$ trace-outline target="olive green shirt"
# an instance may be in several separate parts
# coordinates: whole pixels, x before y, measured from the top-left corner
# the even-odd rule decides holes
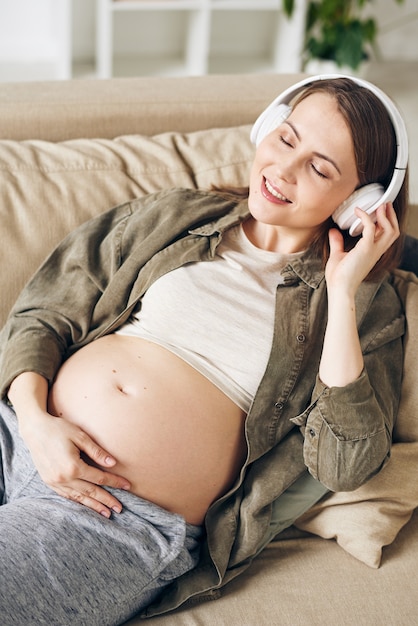
[[[359,334],[364,358],[364,370],[358,379],[345,387],[327,387],[317,377],[327,319],[327,293],[321,261],[309,250],[285,266],[277,290],[274,334],[270,358],[245,422],[248,456],[232,490],[211,505],[205,520],[206,534],[197,568],[178,579],[144,615],[167,611],[195,596],[206,597],[216,596],[217,589],[243,571],[250,564],[269,528],[273,502],[308,469],[312,476],[333,491],[355,489],[379,471],[390,453],[391,435],[399,401],[403,359],[402,338],[405,324],[402,306],[389,276],[378,282],[363,282],[356,295],[356,310]],[[157,193],[119,206],[89,221],[70,234],[51,255],[22,292],[0,336],[0,386],[3,398],[12,380],[22,371],[36,371],[52,382],[63,360],[89,342],[116,329],[125,322],[147,289],[159,276],[185,263],[212,260],[224,230],[248,218],[247,202],[226,199],[215,193],[191,190],[171,190]],[[222,315],[222,292],[220,287],[219,310]]]

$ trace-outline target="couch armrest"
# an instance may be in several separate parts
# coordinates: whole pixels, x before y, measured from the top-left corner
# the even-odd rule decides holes
[[[0,138],[17,140],[36,139],[59,141],[75,138],[110,138],[127,134],[138,134],[151,135],[168,131],[187,132],[217,127],[226,127],[252,123],[267,104],[275,98],[281,91],[302,78],[299,74],[249,75],[225,75],[171,78],[151,77],[127,78],[104,80],[74,80],[59,82],[10,83],[2,85],[0,92]]]

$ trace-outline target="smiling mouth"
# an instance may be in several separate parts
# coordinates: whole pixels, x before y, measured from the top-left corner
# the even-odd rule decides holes
[[[273,187],[269,181],[265,178],[264,179],[265,187],[270,194],[279,200],[283,202],[291,203],[291,201],[280,193],[278,190]]]

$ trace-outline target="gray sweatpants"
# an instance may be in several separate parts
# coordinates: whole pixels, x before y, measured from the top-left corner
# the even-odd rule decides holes
[[[34,467],[29,453],[18,433],[15,415],[9,407],[0,402],[0,502],[0,622],[2,626],[46,624],[55,626],[76,625],[100,626],[121,624],[147,605],[173,580],[197,565],[201,528],[187,524],[182,517],[168,512],[153,504],[124,491],[112,490],[123,505],[123,512],[107,519],[83,506],[60,497],[43,483]]]

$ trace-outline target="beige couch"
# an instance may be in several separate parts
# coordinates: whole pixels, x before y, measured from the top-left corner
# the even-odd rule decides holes
[[[95,214],[129,198],[168,186],[207,186],[211,184],[246,184],[253,150],[248,137],[250,123],[279,92],[300,78],[294,75],[168,79],[128,79],[40,84],[9,84],[0,87],[0,174],[1,280],[0,323],[4,319],[20,288],[56,243],[72,228]],[[412,626],[418,623],[418,515],[412,511],[418,506],[418,403],[417,376],[418,316],[418,282],[414,276],[400,273],[396,280],[407,309],[408,325],[406,363],[400,412],[391,461],[375,479],[353,494],[336,494],[327,499],[268,546],[244,575],[229,584],[213,602],[198,603],[168,615],[151,619],[153,626],[261,626]],[[417,211],[413,212],[408,231],[418,237]]]

